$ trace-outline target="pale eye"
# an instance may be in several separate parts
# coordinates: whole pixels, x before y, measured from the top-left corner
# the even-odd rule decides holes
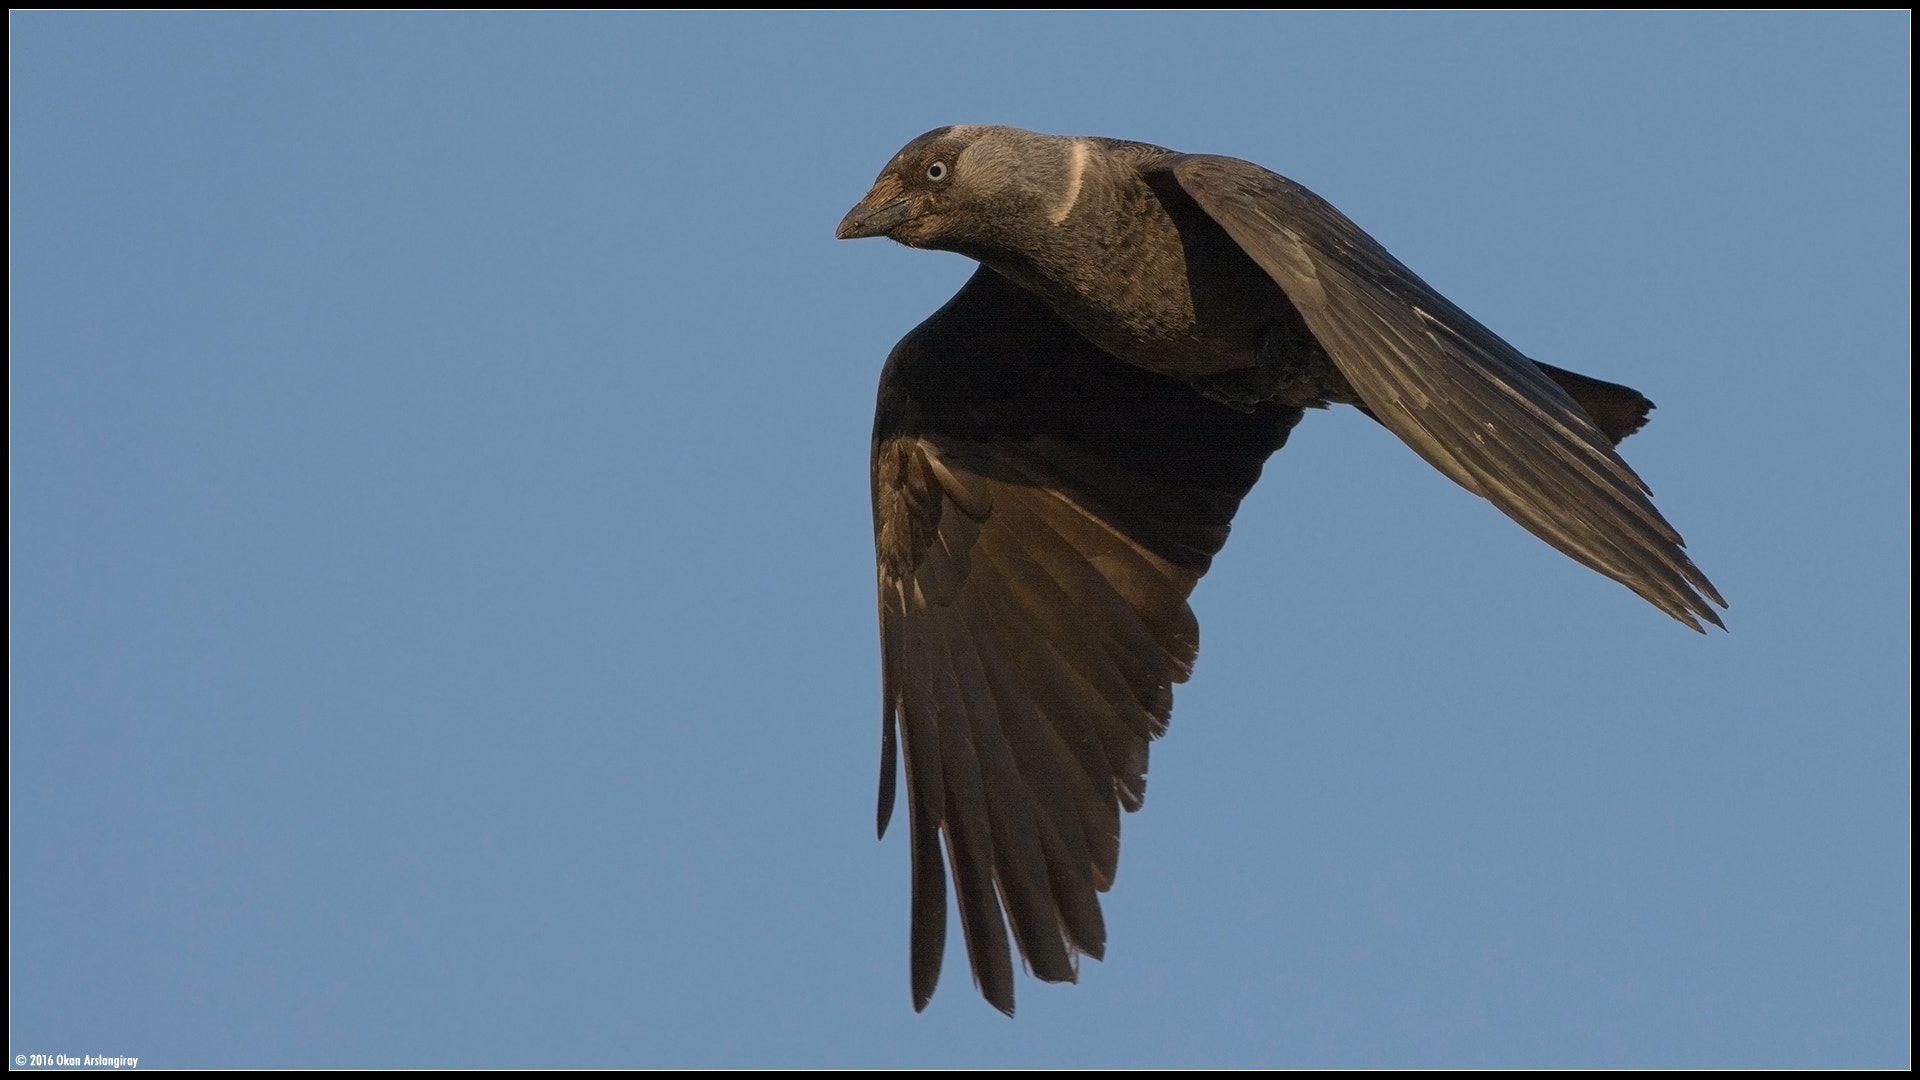
[[[929,166],[926,172],[926,176],[930,181],[939,182],[944,180],[948,174],[948,167],[946,163],[936,161]]]

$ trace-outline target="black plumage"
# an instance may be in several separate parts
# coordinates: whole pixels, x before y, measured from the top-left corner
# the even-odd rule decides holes
[[[904,748],[912,851],[912,984],[916,1009],[932,996],[943,953],[949,866],[975,977],[992,1005],[1014,1010],[1007,927],[1033,975],[1050,982],[1075,979],[1077,953],[1101,957],[1106,938],[1097,896],[1116,874],[1120,809],[1137,810],[1144,795],[1148,743],[1167,729],[1173,685],[1190,674],[1199,632],[1186,598],[1222,546],[1239,503],[1307,407],[1356,405],[1439,469],[1566,554],[1619,581],[1696,631],[1723,602],[1612,446],[1642,426],[1653,404],[1634,390],[1533,362],[1435,292],[1333,207],[1293,182],[1246,162],[1106,139],[1054,137],[1003,127],[945,127],[901,149],[838,229],[840,238],[886,235],[912,246],[958,251],[983,263],[959,294],[896,345],[882,374],[873,440],[872,480],[883,658],[883,747],[878,828],[884,833],[895,801],[896,752]]]

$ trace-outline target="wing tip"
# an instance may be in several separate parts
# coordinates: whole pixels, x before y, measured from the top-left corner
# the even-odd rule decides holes
[[[1714,604],[1724,610],[1730,605],[1702,575],[1687,582],[1690,588],[1670,590],[1664,595],[1635,588],[1645,598],[1673,618],[1703,636],[1707,631],[1703,623],[1710,624],[1723,632],[1730,632],[1719,613],[1714,610]]]
[[[1703,619],[1724,633],[1730,633],[1721,616],[1708,605],[1703,603],[1697,606],[1693,611]],[[1709,590],[1712,600],[1724,610],[1728,607],[1725,601]],[[1707,633],[1706,629],[1691,620],[1688,620],[1694,629],[1703,635]]]

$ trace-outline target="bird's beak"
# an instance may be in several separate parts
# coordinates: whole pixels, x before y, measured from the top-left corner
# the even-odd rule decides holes
[[[912,209],[908,196],[887,198],[888,192],[882,190],[882,185],[877,184],[872,192],[849,211],[836,229],[837,239],[852,239],[885,236],[912,216]]]

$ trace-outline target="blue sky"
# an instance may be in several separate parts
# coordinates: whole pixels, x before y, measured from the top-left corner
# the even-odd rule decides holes
[[[27,14],[11,17],[10,1054],[125,1054],[147,1066],[454,1065],[844,1066],[1901,1066],[1909,1062],[1909,17],[1905,15],[529,16]],[[1195,600],[1204,638],[1106,901],[1110,949],[1073,987],[1022,981],[1012,1022],[975,995],[953,934],[944,982],[925,1015],[907,997],[907,850],[871,835],[879,701],[866,458],[875,380],[888,347],[957,288],[972,264],[879,241],[835,243],[832,229],[902,142],[956,121],[1123,137],[1255,160],[1319,191],[1458,304],[1537,359],[1641,388],[1660,408],[1623,450],[1731,604],[1728,633],[1699,636],[1538,542],[1351,410],[1311,415],[1270,465]]]

